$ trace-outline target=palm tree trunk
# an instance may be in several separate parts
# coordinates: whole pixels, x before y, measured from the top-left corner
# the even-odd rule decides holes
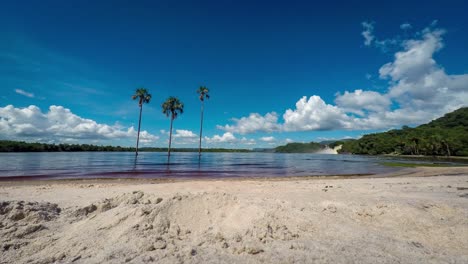
[[[142,105],[140,105],[139,123],[138,124],[137,140],[136,145],[136,156],[138,156],[138,149],[139,143],[140,129],[141,125],[142,109]]]
[[[449,144],[446,142],[444,142],[445,148],[446,146],[447,155],[448,157],[451,156],[450,147],[449,149]]]
[[[171,152],[171,148],[172,134],[172,130],[174,117],[172,116],[171,115],[170,131],[169,143],[168,152],[168,162],[170,157]]]
[[[201,119],[200,130],[199,147],[199,158],[201,155],[201,149],[202,137],[203,123],[204,107],[204,101],[202,101],[201,110]]]

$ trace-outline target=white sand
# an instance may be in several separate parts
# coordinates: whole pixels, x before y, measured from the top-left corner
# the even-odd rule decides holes
[[[468,263],[468,168],[427,168],[415,170],[407,170],[398,177],[350,179],[331,179],[231,180],[222,181],[212,180],[163,183],[148,181],[111,181],[17,182],[0,182],[0,263],[143,263],[147,262],[168,263]]]

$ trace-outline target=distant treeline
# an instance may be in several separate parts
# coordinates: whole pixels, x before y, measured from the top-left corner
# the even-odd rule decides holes
[[[306,143],[292,143],[274,148],[274,152],[283,153],[313,153],[325,148],[325,144],[332,148],[343,145],[339,153],[345,153],[371,155],[387,154],[402,155],[446,156],[468,156],[468,107],[459,109],[429,123],[413,128],[405,126],[400,129],[396,129],[385,132],[366,135],[357,140],[326,141],[318,143],[314,142]]]
[[[239,153],[252,152],[252,150],[246,149],[236,149],[216,148],[205,148],[207,149],[202,149],[202,152],[230,152]],[[162,148],[142,147],[144,148],[139,148],[139,152],[143,151],[152,152],[167,152],[168,148]],[[171,152],[198,152],[198,148],[171,148]],[[132,151],[135,151],[134,147],[133,149],[132,147]]]
[[[386,132],[366,135],[359,139],[343,142],[343,146],[340,153],[365,154],[375,155],[381,154],[441,156],[468,156],[468,107],[459,109],[429,123],[413,128],[405,126],[401,129],[396,129]]]
[[[283,146],[279,146],[274,149],[274,152],[279,153],[313,153],[318,151],[324,148],[325,146],[319,143],[313,142],[309,142],[311,143],[289,143]]]
[[[107,146],[102,146],[86,144],[58,144],[36,143],[32,143],[21,141],[0,140],[0,152],[76,152],[93,151],[116,152],[131,152],[135,151],[135,147]],[[202,152],[251,152],[251,150],[245,149],[236,149],[214,148],[207,149],[203,149]],[[166,152],[168,148],[161,148],[146,147],[138,149],[139,151],[156,152]],[[178,152],[198,152],[198,149],[194,148],[176,148],[171,151]]]

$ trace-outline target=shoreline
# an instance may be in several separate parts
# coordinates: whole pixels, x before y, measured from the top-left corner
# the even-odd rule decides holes
[[[0,182],[0,263],[186,263],[442,263],[468,263],[468,168],[438,167],[401,169],[397,173],[368,177],[305,177],[257,178],[162,181],[133,179]]]
[[[386,154],[383,154],[379,155],[369,155],[372,156],[378,156],[396,158],[419,160],[427,160],[432,161],[430,160],[437,161],[452,161],[457,162],[468,163],[468,156],[435,156],[415,155],[404,155]],[[355,154],[350,154],[353,155]]]
[[[44,183],[44,184],[91,183],[123,183],[121,184],[136,183],[140,184],[145,183],[153,184],[160,183],[203,181],[289,181],[310,180],[355,179],[406,177],[418,177],[441,176],[441,175],[452,176],[463,175],[468,174],[468,167],[426,167],[404,168],[396,168],[395,171],[377,174],[367,174],[317,175],[295,176],[251,176],[241,177],[237,176],[231,177],[200,177],[148,178],[112,177],[94,178],[54,178],[44,179],[41,175],[41,179],[33,179],[37,176],[24,176],[0,177],[0,185],[32,185]]]

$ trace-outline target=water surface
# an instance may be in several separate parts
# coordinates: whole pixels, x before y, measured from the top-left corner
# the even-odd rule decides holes
[[[350,155],[304,154],[254,153],[204,153],[199,163],[198,153],[173,153],[168,164],[166,153],[148,152],[141,152],[136,160],[134,153],[126,152],[53,152],[51,153],[0,153],[0,178],[43,179],[86,178],[198,178],[207,177],[211,178],[234,177],[273,177],[296,176],[325,175],[374,174],[394,171],[398,168],[391,168],[380,165],[382,161],[392,161],[392,159],[381,157]]]

